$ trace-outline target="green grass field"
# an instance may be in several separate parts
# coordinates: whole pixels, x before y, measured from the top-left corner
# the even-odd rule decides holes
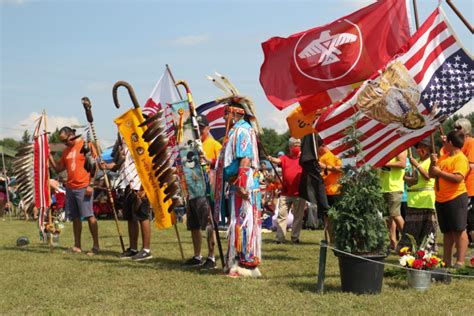
[[[407,288],[404,272],[386,266],[382,295],[355,295],[341,292],[337,259],[329,252],[324,295],[316,293],[316,286],[319,251],[317,244],[322,237],[322,231],[302,231],[301,245],[273,244],[273,234],[263,234],[263,261],[261,268],[264,277],[260,279],[232,279],[223,275],[220,269],[207,273],[183,267],[174,230],[153,230],[152,245],[153,259],[142,262],[123,261],[117,258],[120,248],[114,222],[106,220],[98,221],[102,253],[94,257],[89,257],[84,254],[70,254],[64,252],[72,243],[72,226],[67,222],[61,237],[61,246],[51,252],[48,246],[39,242],[36,223],[5,219],[0,219],[0,314],[192,314],[298,314],[379,314],[384,313],[417,315],[438,314],[471,315],[474,307],[474,279],[455,279],[449,284],[435,283],[428,291],[423,293]],[[192,246],[190,236],[183,225],[179,224],[185,255],[192,256]],[[24,249],[16,248],[15,241],[21,234],[29,237],[31,244]],[[90,235],[85,224],[83,232],[84,250],[91,245]],[[398,259],[392,255],[387,261],[394,264]],[[121,222],[122,231],[126,232],[126,222]]]

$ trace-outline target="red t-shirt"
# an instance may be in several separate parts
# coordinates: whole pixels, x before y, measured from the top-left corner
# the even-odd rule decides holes
[[[284,155],[279,158],[281,160],[281,164],[283,180],[283,185],[282,189],[281,194],[285,196],[298,196],[298,189],[300,181],[302,169],[299,163],[299,157],[293,158],[287,155]]]

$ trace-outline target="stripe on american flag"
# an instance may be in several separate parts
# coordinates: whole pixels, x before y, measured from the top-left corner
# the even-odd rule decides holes
[[[440,9],[436,9],[433,13],[408,42],[404,54],[395,58],[404,64],[410,75],[416,82],[421,93],[425,93],[433,79],[437,81],[436,72],[444,67],[447,59],[462,51],[462,47],[451,33],[443,13]],[[357,131],[362,132],[361,143],[364,153],[363,157],[366,163],[376,166],[383,165],[394,156],[425,137],[429,136],[440,123],[437,121],[433,121],[425,127],[405,134],[401,134],[396,126],[383,124],[362,114],[356,124]],[[359,89],[345,99],[345,102],[337,104],[324,113],[315,124],[315,128],[319,131],[323,140],[334,153],[344,157],[353,146],[344,142],[345,132],[351,124],[351,120],[358,111],[356,103]],[[421,102],[417,106],[418,111],[426,116],[432,109]],[[472,76],[470,84],[472,88]],[[366,86],[365,82],[362,87]]]

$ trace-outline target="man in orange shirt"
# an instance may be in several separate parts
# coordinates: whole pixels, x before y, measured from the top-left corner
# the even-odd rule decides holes
[[[461,150],[464,144],[464,134],[461,132],[451,131],[447,136],[446,142],[444,147],[447,153],[443,155],[438,159],[436,154],[431,154],[431,164],[429,170],[429,176],[436,179],[435,191],[436,199],[435,205],[440,229],[443,234],[443,238],[444,254],[443,259],[448,266],[451,266],[453,245],[455,245],[457,250],[456,261],[454,267],[458,268],[464,266],[464,259],[467,248],[468,240],[466,232],[468,199],[465,182],[465,179],[469,171],[469,162]]]
[[[341,159],[334,155],[327,147],[318,136],[318,143],[319,145],[318,150],[319,160],[319,164],[321,168],[321,172],[324,183],[326,189],[326,193],[329,206],[332,207],[336,203],[340,196],[340,187],[339,180],[343,177],[342,163]],[[329,233],[330,240],[332,240],[332,231],[330,227],[329,219],[327,214],[327,210],[323,210],[323,214],[324,227]]]
[[[74,245],[70,250],[75,253],[82,253],[81,244],[81,240],[82,224],[81,217],[88,220],[89,227],[93,240],[93,246],[87,255],[93,255],[99,252],[98,231],[98,225],[92,209],[93,197],[93,179],[84,167],[85,157],[80,151],[84,144],[84,140],[75,136],[75,130],[69,127],[62,127],[59,132],[59,138],[67,147],[63,152],[60,159],[56,162],[50,154],[49,161],[57,173],[67,169],[66,194],[66,210],[69,216],[73,221]],[[94,155],[96,155],[94,147],[91,146]]]

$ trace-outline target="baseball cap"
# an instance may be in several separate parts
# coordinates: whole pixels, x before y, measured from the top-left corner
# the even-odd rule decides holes
[[[199,125],[199,126],[204,127],[210,126],[209,125],[209,123],[207,117],[204,115],[200,115],[197,117],[197,121]]]

